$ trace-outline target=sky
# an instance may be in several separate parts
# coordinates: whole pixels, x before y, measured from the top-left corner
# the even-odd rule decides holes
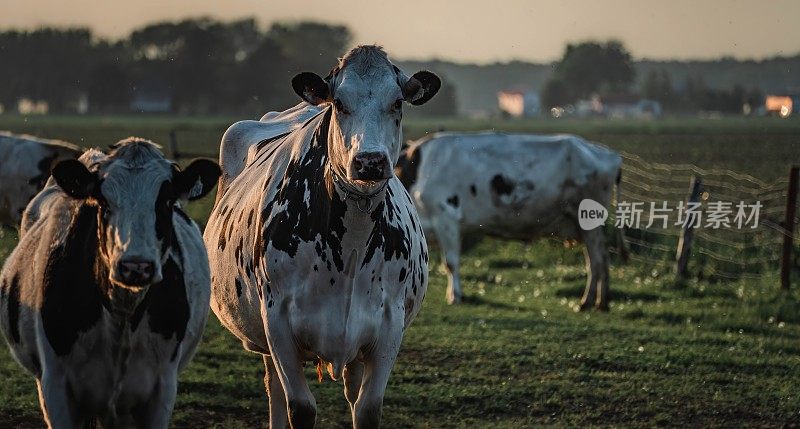
[[[354,32],[354,43],[379,43],[396,59],[428,59],[435,58],[475,63],[516,60],[547,62],[559,59],[567,43],[593,39],[604,40],[613,38],[622,41],[636,59],[710,59],[727,56],[743,59],[800,54],[800,0],[586,0],[576,1],[502,0],[462,1],[422,0],[383,1],[341,0],[332,1],[310,0],[159,0],[0,0],[0,29],[38,27],[43,25],[91,27],[100,37],[122,38],[133,29],[151,22],[205,16],[226,20],[255,16],[263,27],[276,20],[313,20],[346,25]]]

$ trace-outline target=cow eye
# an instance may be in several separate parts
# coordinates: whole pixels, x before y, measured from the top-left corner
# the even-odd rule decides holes
[[[341,100],[337,98],[337,99],[334,100],[334,106],[337,112],[344,114],[349,114],[349,112],[345,107],[341,101]]]
[[[393,109],[396,111],[401,109],[402,107],[403,99],[398,99],[394,102],[393,107]]]

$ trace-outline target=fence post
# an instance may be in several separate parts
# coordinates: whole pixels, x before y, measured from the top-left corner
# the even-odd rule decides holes
[[[179,160],[180,155],[178,151],[178,146],[176,132],[174,129],[169,131],[169,147],[171,155],[171,159],[175,161]]]
[[[790,290],[791,256],[793,244],[794,222],[796,211],[798,188],[798,166],[793,166],[790,170],[789,183],[785,216],[785,220],[783,226],[783,231],[784,235],[783,240],[782,256],[781,275],[781,288],[784,290]]]
[[[678,278],[685,278],[690,254],[694,228],[692,226],[694,220],[687,217],[684,224],[678,244],[676,256],[676,274]],[[690,183],[690,193],[687,199],[687,203],[692,202],[698,202],[702,188],[702,181],[699,177],[693,176]]]

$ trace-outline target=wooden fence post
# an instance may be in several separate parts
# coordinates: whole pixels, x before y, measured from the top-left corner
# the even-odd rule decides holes
[[[798,188],[798,166],[793,166],[790,171],[786,210],[785,213],[785,220],[783,226],[783,231],[784,235],[783,240],[781,274],[781,287],[784,291],[790,289],[791,260],[791,256],[793,244],[794,222],[796,211]]]
[[[676,256],[676,274],[678,278],[686,278],[688,261],[690,254],[694,228],[691,226],[694,222],[694,217],[690,218],[687,216],[679,239]],[[687,208],[689,203],[693,203],[699,201],[700,195],[702,188],[702,181],[699,177],[693,176],[690,183],[690,193],[687,199]]]

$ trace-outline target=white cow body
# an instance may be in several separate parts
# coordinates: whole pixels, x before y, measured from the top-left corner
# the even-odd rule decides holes
[[[260,120],[235,123],[223,136],[220,159],[223,171],[218,197],[204,234],[212,272],[212,309],[225,327],[241,340],[245,348],[263,355],[266,372],[265,382],[270,400],[270,428],[309,428],[315,426],[316,402],[304,378],[303,361],[317,361],[319,371],[325,365],[333,379],[343,378],[355,428],[379,427],[384,392],[406,328],[420,309],[427,285],[427,245],[411,198],[391,171],[400,151],[402,102],[427,101],[438,88],[438,78],[421,75],[427,86],[398,72],[379,47],[355,47],[326,80],[307,72],[293,79],[295,90],[306,102],[284,112],[270,112]]]
[[[601,229],[583,231],[577,223],[578,207],[582,199],[592,199],[605,206],[609,205],[613,187],[620,170],[621,157],[606,148],[569,135],[540,136],[536,135],[485,133],[469,134],[439,133],[411,144],[398,164],[398,175],[409,190],[430,237],[436,236],[444,252],[449,276],[448,299],[451,303],[461,299],[458,270],[461,236],[465,233],[476,233],[526,241],[548,236],[585,241],[589,247],[587,265],[591,273],[583,306],[591,306],[596,298],[598,307],[605,308],[607,289],[607,256]]]
[[[28,203],[44,186],[50,174],[51,164],[64,159],[77,158],[82,152],[78,147],[61,141],[49,140],[23,135],[15,135],[0,131],[0,224],[17,227],[20,223],[22,213]]]

